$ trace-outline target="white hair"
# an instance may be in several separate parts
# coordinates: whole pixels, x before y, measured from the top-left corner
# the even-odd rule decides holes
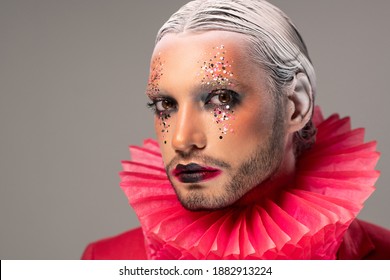
[[[169,33],[194,32],[202,32],[214,30],[227,31],[244,34],[249,42],[247,51],[254,60],[268,73],[270,85],[276,94],[282,94],[284,89],[291,83],[297,73],[302,72],[307,75],[314,95],[316,90],[316,75],[305,44],[295,26],[285,13],[271,4],[263,0],[196,0],[188,3],[171,16],[169,20],[162,26],[157,35],[156,44],[160,41],[163,36]],[[296,135],[298,146],[310,146],[314,142],[315,130],[311,120],[307,126]]]

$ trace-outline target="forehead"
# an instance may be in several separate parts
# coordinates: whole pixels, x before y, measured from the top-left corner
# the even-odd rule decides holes
[[[245,36],[237,33],[222,31],[208,31],[201,33],[194,33],[188,32],[167,34],[158,42],[153,53],[153,58],[158,57],[163,51],[168,56],[173,53],[176,54],[180,53],[185,55],[189,53],[200,56],[207,54],[208,51],[222,44],[228,47],[232,55],[238,55],[244,52],[243,49],[245,49],[247,44]]]
[[[150,69],[152,84],[157,80],[159,85],[168,85],[177,84],[177,80],[183,85],[189,85],[195,82],[212,80],[216,78],[213,72],[213,67],[218,67],[218,71],[219,79],[246,80],[255,78],[259,81],[264,75],[258,64],[255,64],[248,53],[248,42],[245,36],[237,33],[222,31],[208,31],[201,33],[190,33],[186,32],[177,34],[166,34],[157,44],[153,53]],[[206,67],[208,71],[204,71]]]

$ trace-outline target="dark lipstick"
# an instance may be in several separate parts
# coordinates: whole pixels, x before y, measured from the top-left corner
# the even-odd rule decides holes
[[[187,164],[189,165],[178,164],[172,173],[180,182],[185,183],[197,183],[203,181],[205,181],[216,177],[221,174],[221,170],[205,166],[201,166],[197,164],[193,163]]]

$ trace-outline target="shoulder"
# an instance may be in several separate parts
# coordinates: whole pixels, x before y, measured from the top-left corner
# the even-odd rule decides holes
[[[366,256],[366,259],[385,259],[390,260],[390,230],[370,223],[362,221],[358,221],[362,227],[366,232],[370,238],[375,248],[371,253]]]
[[[356,219],[349,227],[344,237],[338,253],[339,259],[390,259],[390,230],[367,222]]]
[[[145,250],[144,241],[144,237],[141,228],[135,228],[137,229],[130,230],[115,236],[103,239],[92,243],[87,246],[82,256],[82,259],[87,260],[125,260],[140,260],[147,259]]]

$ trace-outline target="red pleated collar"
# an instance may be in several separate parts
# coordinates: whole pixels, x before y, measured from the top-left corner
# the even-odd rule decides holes
[[[282,190],[277,198],[265,200],[260,203],[214,211],[191,212],[183,208],[167,178],[157,142],[150,139],[145,141],[142,147],[130,146],[132,161],[123,161],[120,185],[128,198],[140,221],[145,238],[146,251],[149,259],[335,259],[344,234],[363,206],[364,201],[370,196],[374,189],[374,185],[380,173],[374,169],[379,157],[375,142],[364,143],[364,129],[351,130],[349,117],[341,119],[335,114],[324,120],[320,110],[317,106],[313,120],[318,130],[316,145],[309,152],[301,156],[298,161],[294,186]]]

